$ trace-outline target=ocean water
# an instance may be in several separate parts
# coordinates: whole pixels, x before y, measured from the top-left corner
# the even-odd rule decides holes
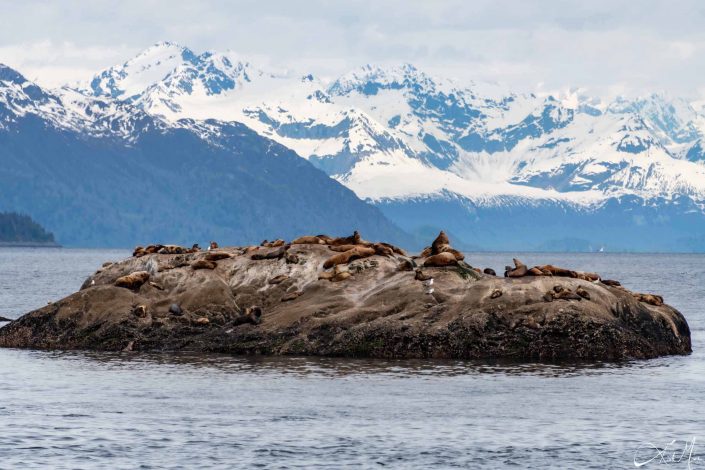
[[[705,468],[705,319],[701,307],[705,292],[705,255],[583,254],[526,254],[518,255],[527,264],[549,263],[602,273],[603,277],[618,279],[633,290],[659,293],[687,317],[693,334],[693,355],[618,363],[549,364],[484,361],[397,361],[300,358],[236,357],[221,355],[159,355],[124,353],[50,352],[0,349],[0,468],[95,468],[473,468],[635,468],[635,462],[645,468]],[[128,256],[126,251],[48,249],[0,249],[0,315],[13,318],[72,292],[103,262]],[[467,254],[472,265],[500,269],[511,262],[512,254]]]

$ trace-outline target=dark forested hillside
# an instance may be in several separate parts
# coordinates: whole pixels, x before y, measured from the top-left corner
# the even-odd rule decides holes
[[[0,243],[32,243],[55,244],[54,235],[46,230],[26,215],[13,212],[0,212]]]

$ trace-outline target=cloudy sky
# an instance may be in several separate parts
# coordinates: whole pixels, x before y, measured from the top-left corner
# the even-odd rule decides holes
[[[293,1],[165,1],[153,0],[29,1],[0,0],[0,60],[43,84],[52,85],[85,78],[97,70],[124,61],[155,42],[169,40],[191,47],[195,52],[230,49],[259,64],[332,76],[364,63],[384,64],[410,62],[433,74],[505,83],[522,91],[552,91],[578,87],[599,95],[632,94],[657,90],[691,98],[705,97],[705,2],[684,0],[658,1],[645,0],[573,1],[524,0],[420,1],[401,0]]]

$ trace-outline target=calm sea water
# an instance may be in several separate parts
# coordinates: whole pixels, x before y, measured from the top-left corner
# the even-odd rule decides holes
[[[689,468],[705,468],[705,319],[701,307],[705,294],[705,255],[541,254],[519,254],[527,264],[550,263],[603,273],[605,277],[618,279],[633,290],[658,292],[685,314],[693,331],[693,355],[617,364],[522,364],[456,361],[397,361],[291,358],[242,358],[219,355],[210,356],[43,352],[0,349],[0,468],[494,468],[634,468],[635,451],[638,463],[655,458],[641,468]],[[124,258],[128,252],[98,250],[0,249],[0,314],[12,318],[73,292],[103,261]],[[476,266],[500,268],[511,261],[512,254],[470,254],[467,261]],[[674,450],[679,455],[695,440],[680,462],[672,462]],[[653,446],[661,449],[673,440],[677,441],[659,456]]]

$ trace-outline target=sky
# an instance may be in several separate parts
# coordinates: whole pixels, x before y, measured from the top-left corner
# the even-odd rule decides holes
[[[205,50],[234,51],[257,65],[333,77],[366,63],[385,65],[408,62],[429,73],[466,80],[500,82],[518,91],[555,92],[577,89],[596,96],[633,95],[659,91],[691,99],[705,99],[705,2],[694,0],[623,0],[597,1],[500,0],[432,1],[394,0],[220,1],[100,0],[82,1],[0,0],[0,60],[43,85],[52,86],[87,79],[98,70],[123,62],[158,41],[173,41],[200,53]]]

